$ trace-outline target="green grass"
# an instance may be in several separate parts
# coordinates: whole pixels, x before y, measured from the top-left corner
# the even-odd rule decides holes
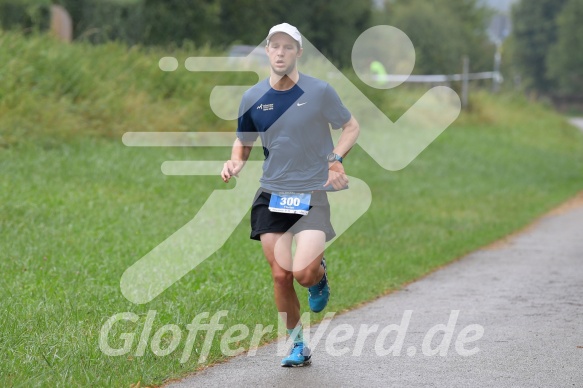
[[[222,160],[228,157],[230,149],[164,149],[124,147],[119,136],[127,129],[187,130],[195,115],[207,129],[231,129],[235,126],[190,111],[204,111],[214,78],[177,73],[173,76],[191,83],[163,98],[166,81],[180,83],[157,70],[145,71],[160,54],[134,49],[128,52],[117,46],[59,46],[42,38],[23,39],[0,34],[0,51],[11,45],[21,49],[24,65],[2,62],[0,74],[11,86],[2,85],[0,100],[0,133],[4,146],[0,150],[0,386],[119,386],[159,384],[168,379],[183,376],[200,367],[224,359],[216,340],[205,363],[197,362],[203,338],[197,337],[190,360],[180,363],[185,337],[174,353],[160,358],[147,349],[143,357],[135,357],[136,342],[129,354],[117,357],[106,356],[99,349],[99,331],[106,320],[118,312],[134,312],[141,317],[137,323],[118,324],[112,334],[112,345],[121,346],[121,332],[140,334],[148,310],[158,311],[151,334],[166,324],[177,324],[186,336],[186,326],[198,313],[229,310],[224,329],[240,323],[248,326],[278,324],[276,310],[272,300],[271,277],[258,243],[248,239],[248,214],[225,245],[216,253],[150,303],[136,306],[123,298],[118,284],[124,270],[193,217],[213,190],[226,188],[219,177],[189,177],[163,176],[159,165],[165,160]],[[372,207],[326,252],[334,293],[327,311],[342,311],[405,284],[442,265],[514,231],[583,189],[583,135],[546,108],[512,95],[490,96],[482,93],[472,95],[472,108],[409,166],[400,172],[386,172],[357,146],[345,162],[349,174],[364,180],[372,188]],[[388,98],[378,97],[375,101],[388,111],[402,111],[415,100],[416,92],[395,92]],[[66,89],[55,91],[55,87],[78,72],[70,63],[87,69]],[[60,50],[69,61],[38,48],[44,45]],[[119,71],[108,70],[112,62]],[[248,347],[249,337],[240,344]],[[134,70],[123,71],[130,63]],[[264,340],[273,340],[276,331]],[[314,321],[324,314],[313,314]]]
[[[195,74],[188,71],[182,65],[187,57],[222,55],[208,48],[187,47],[179,51],[174,49],[162,50],[133,47],[129,50],[121,44],[112,43],[96,46],[85,43],[69,45],[58,42],[46,36],[33,36],[26,39],[14,33],[0,31],[0,118],[0,145],[9,146],[25,140],[50,146],[67,140],[74,136],[94,136],[118,138],[126,131],[138,128],[143,131],[178,131],[193,130],[193,125],[198,130],[225,130],[232,127],[218,120],[208,107],[208,95],[216,84],[249,85],[258,80],[254,73],[209,73]],[[181,65],[175,72],[162,72],[157,65],[162,56],[175,56]]]

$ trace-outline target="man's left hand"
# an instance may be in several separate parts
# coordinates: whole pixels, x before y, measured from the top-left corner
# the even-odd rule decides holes
[[[339,190],[343,189],[347,187],[349,182],[344,170],[343,164],[337,161],[329,164],[329,174],[328,179],[324,185],[325,186],[332,185],[335,190]]]

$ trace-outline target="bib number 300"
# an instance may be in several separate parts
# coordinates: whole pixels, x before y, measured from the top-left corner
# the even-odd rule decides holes
[[[269,210],[273,212],[288,213],[306,215],[308,214],[311,197],[311,193],[301,193],[285,192],[275,193],[275,192],[271,194],[271,199],[269,205]]]

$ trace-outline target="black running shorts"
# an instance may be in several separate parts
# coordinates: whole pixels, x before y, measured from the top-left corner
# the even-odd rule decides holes
[[[325,232],[327,242],[336,236],[330,221],[330,208],[326,191],[316,191],[312,192],[309,214],[305,215],[283,213],[273,212],[269,210],[269,204],[271,197],[271,193],[260,188],[256,193],[251,212],[251,239],[260,240],[260,235],[264,233],[283,233],[289,231],[295,234],[304,230],[320,230]]]

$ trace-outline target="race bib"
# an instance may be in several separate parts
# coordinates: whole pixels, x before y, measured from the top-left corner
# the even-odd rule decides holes
[[[304,215],[308,215],[311,197],[311,193],[278,192],[280,193],[272,192],[269,206],[269,210],[273,212],[299,214]]]

